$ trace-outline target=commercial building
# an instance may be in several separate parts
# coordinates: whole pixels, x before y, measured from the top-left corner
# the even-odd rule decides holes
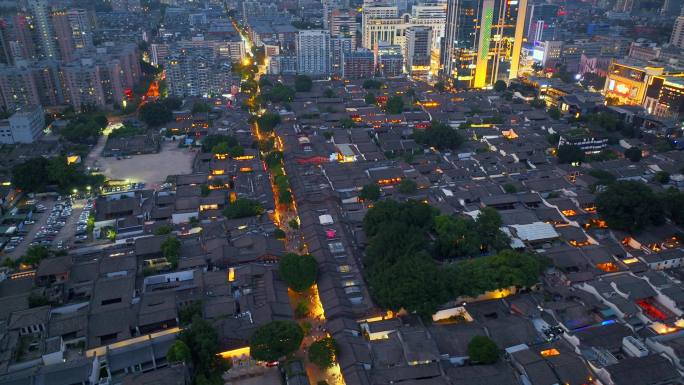
[[[362,47],[369,49],[374,49],[382,43],[394,45],[399,45],[404,49],[406,42],[406,32],[410,27],[417,26],[431,27],[433,36],[431,49],[438,52],[440,48],[440,42],[445,33],[445,25],[447,14],[447,3],[442,3],[415,5],[411,13],[399,14],[399,9],[395,6],[385,6],[371,5],[363,8],[362,26],[363,36]]]
[[[621,104],[640,105],[644,103],[647,88],[650,82],[653,77],[663,75],[665,68],[644,66],[639,63],[634,63],[626,61],[618,62],[617,61],[612,63],[609,69],[604,88],[604,95],[608,98],[616,98]]]
[[[414,26],[407,29],[406,34],[406,45],[404,53],[406,70],[407,73],[413,76],[426,76],[430,68],[430,62],[432,31],[430,27],[420,26]]]
[[[340,36],[336,37],[331,37],[330,41],[331,57],[331,74],[341,76],[343,72],[344,63],[345,55],[351,54],[354,48],[354,42],[353,37],[347,36]]]
[[[40,137],[45,126],[45,120],[43,108],[37,106],[33,106],[18,111],[13,114],[7,119],[0,120],[0,143],[6,144],[27,143],[31,143]]]
[[[229,60],[223,59],[213,54],[211,49],[197,47],[193,49],[181,49],[168,57],[166,71],[170,94],[176,96],[201,96],[220,95],[229,92],[232,84],[231,64]]]
[[[329,31],[323,30],[303,30],[298,32],[296,51],[297,51],[298,71],[301,74],[313,75],[314,76],[326,75],[330,73],[330,35]]]
[[[449,0],[444,49],[442,57],[443,76],[458,87],[469,88],[479,88],[488,87],[498,80],[506,81],[517,77],[521,49],[523,41],[527,0],[522,0],[515,3],[502,0]]]

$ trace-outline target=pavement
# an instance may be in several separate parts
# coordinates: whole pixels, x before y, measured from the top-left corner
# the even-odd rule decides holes
[[[13,250],[10,252],[3,252],[3,254],[12,259],[15,260],[24,255],[29,246],[29,243],[33,241],[36,234],[41,227],[45,225],[52,209],[56,203],[56,198],[46,198],[38,201],[37,203],[43,204],[46,208],[45,212],[39,213],[34,213],[33,218],[36,222],[33,224],[28,226],[29,232],[24,236],[24,240]]]
[[[57,235],[53,244],[56,244],[59,240],[64,240],[66,244],[74,238],[76,229],[80,214],[81,214],[86,203],[86,199],[80,199],[72,201],[72,215],[67,218],[66,224]]]
[[[118,159],[114,157],[101,157],[102,148],[99,143],[91,152],[85,164],[91,167],[99,167],[101,173],[109,179],[118,180],[128,180],[132,182],[145,182],[149,188],[154,188],[164,183],[168,175],[188,174],[192,172],[192,164],[198,150],[178,147],[178,142],[168,141],[162,141],[161,152],[153,154],[134,155],[127,159]]]

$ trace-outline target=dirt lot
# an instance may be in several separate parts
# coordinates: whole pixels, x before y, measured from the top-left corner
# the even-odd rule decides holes
[[[123,180],[127,179],[131,182],[143,182],[147,184],[147,187],[153,188],[157,187],[165,181],[168,175],[184,174],[192,172],[192,163],[196,154],[195,150],[184,148],[178,148],[177,142],[163,142],[161,151],[157,154],[136,155],[128,159],[118,159],[115,157],[103,157],[99,155],[101,148],[97,148],[93,151],[98,151],[97,156],[94,160],[93,166],[99,167],[101,172],[109,179],[119,179]]]

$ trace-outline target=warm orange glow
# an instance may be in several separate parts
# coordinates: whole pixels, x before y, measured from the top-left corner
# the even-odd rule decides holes
[[[560,353],[557,349],[553,348],[545,350],[544,350],[539,353],[544,357],[548,357],[560,355]]]
[[[223,175],[225,174],[225,170],[221,169],[214,169],[216,170],[212,170],[212,175]]]
[[[238,170],[241,172],[251,172],[254,170],[250,167],[242,167]]]
[[[568,216],[573,216],[577,215],[576,211],[572,209],[567,209],[569,210],[563,210],[561,211],[563,215]]]
[[[199,207],[200,211],[212,210],[216,210],[218,209],[218,205],[216,204],[207,204],[205,205],[200,205]]]
[[[233,158],[234,160],[239,161],[250,160],[254,159],[254,156],[252,155],[241,155],[243,156],[238,156]]]
[[[395,177],[397,178],[381,179],[376,182],[380,185],[385,185],[396,184],[400,182],[401,182],[402,178],[400,177]]]
[[[214,154],[214,157],[218,160],[226,160],[228,158],[228,154]]]
[[[613,263],[611,262],[608,262],[604,263],[600,263],[596,265],[597,268],[605,272],[614,272],[618,271],[618,267]]]
[[[639,262],[640,261],[636,258],[626,258],[628,259],[623,259],[622,262],[628,265],[631,264]]]
[[[230,269],[229,267],[228,277],[228,281],[231,282],[235,281],[235,270],[232,266]]]

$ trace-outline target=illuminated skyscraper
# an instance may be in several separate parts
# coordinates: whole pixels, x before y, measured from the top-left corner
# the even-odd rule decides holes
[[[525,29],[525,15],[527,7],[527,0],[448,0],[447,20],[442,59],[443,75],[458,88],[480,88],[490,86],[498,80],[508,80],[517,77],[520,55]]]
[[[53,32],[51,27],[49,13],[49,4],[47,0],[29,0],[28,6],[31,13],[36,30],[38,44],[41,50],[41,53],[44,58],[53,59],[57,58],[56,48],[54,42]]]

